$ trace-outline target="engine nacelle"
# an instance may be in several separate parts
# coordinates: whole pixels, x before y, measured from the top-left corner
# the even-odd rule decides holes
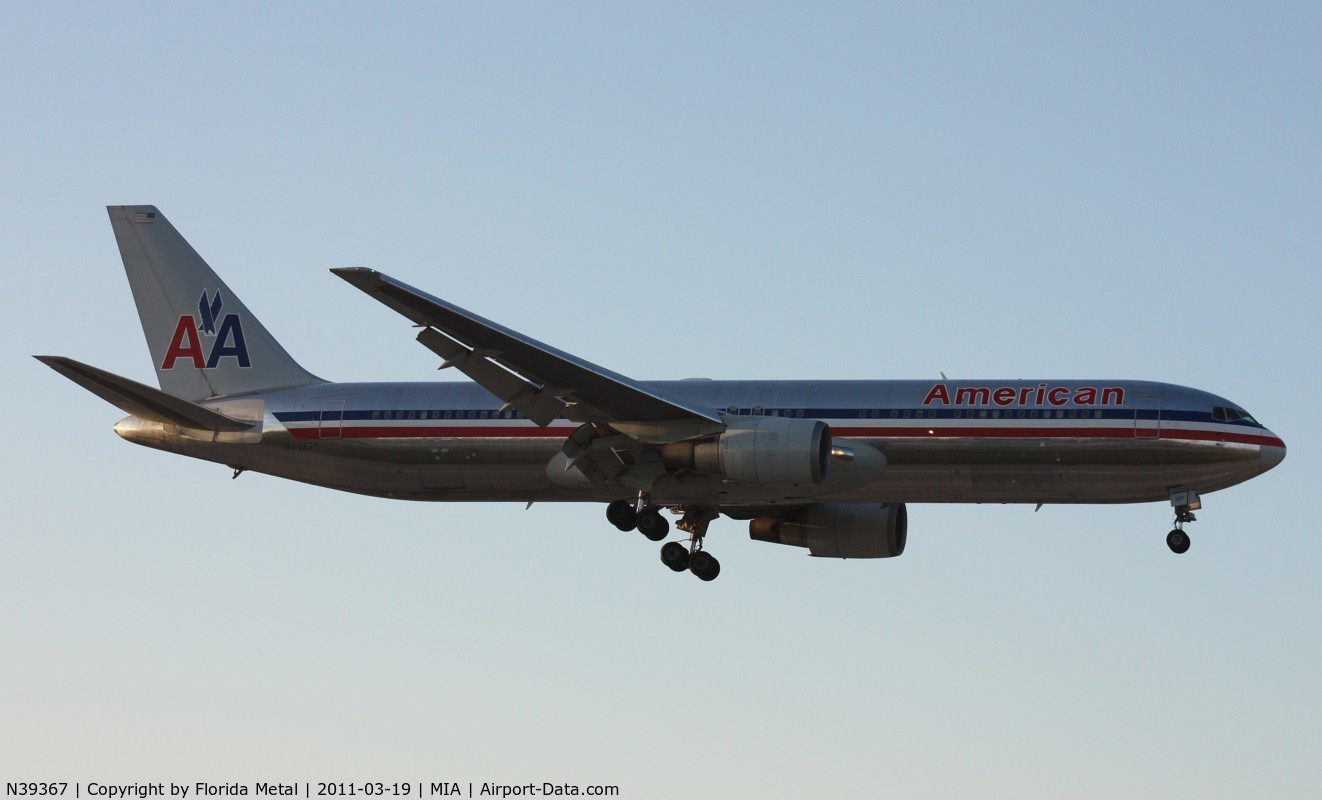
[[[907,511],[904,503],[892,503],[879,506],[873,504],[821,503],[781,516],[766,516],[753,519],[750,523],[750,537],[755,540],[808,548],[812,556],[843,558],[886,558],[903,554],[907,538]]]
[[[692,469],[696,472],[721,476],[736,482],[764,486],[791,486],[820,485],[827,477],[831,455],[831,439],[828,425],[818,420],[777,417],[762,417],[732,422],[723,433],[713,439],[671,443],[662,448],[662,464],[671,469]]]

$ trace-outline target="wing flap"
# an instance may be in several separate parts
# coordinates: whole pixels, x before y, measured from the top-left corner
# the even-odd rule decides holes
[[[564,401],[514,373],[510,372],[488,357],[488,351],[471,350],[438,330],[427,326],[416,339],[444,359],[442,368],[454,367],[506,403],[502,411],[512,408],[543,427],[568,410]]]
[[[40,361],[84,388],[128,413],[143,419],[190,428],[218,432],[237,432],[250,430],[256,423],[237,419],[140,383],[65,357],[53,356],[34,356]]]

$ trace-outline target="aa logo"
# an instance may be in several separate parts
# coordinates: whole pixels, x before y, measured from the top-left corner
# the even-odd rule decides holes
[[[199,302],[199,315],[184,315],[179,318],[161,368],[173,369],[177,361],[184,361],[199,369],[211,369],[218,366],[222,358],[230,357],[236,359],[237,366],[248,369],[251,365],[239,315],[232,313],[221,316],[222,298],[218,289],[213,300],[204,289]],[[209,340],[210,348],[203,347],[203,335]]]

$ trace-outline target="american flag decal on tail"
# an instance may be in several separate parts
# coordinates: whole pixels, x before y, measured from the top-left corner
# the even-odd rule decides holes
[[[153,224],[156,220],[156,212],[138,212],[134,214],[134,224]]]

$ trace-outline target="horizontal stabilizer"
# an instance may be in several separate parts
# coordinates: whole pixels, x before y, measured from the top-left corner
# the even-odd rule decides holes
[[[217,432],[237,432],[251,429],[256,423],[236,419],[154,388],[68,358],[55,356],[34,356],[40,361],[86,389],[130,414],[146,420]]]

